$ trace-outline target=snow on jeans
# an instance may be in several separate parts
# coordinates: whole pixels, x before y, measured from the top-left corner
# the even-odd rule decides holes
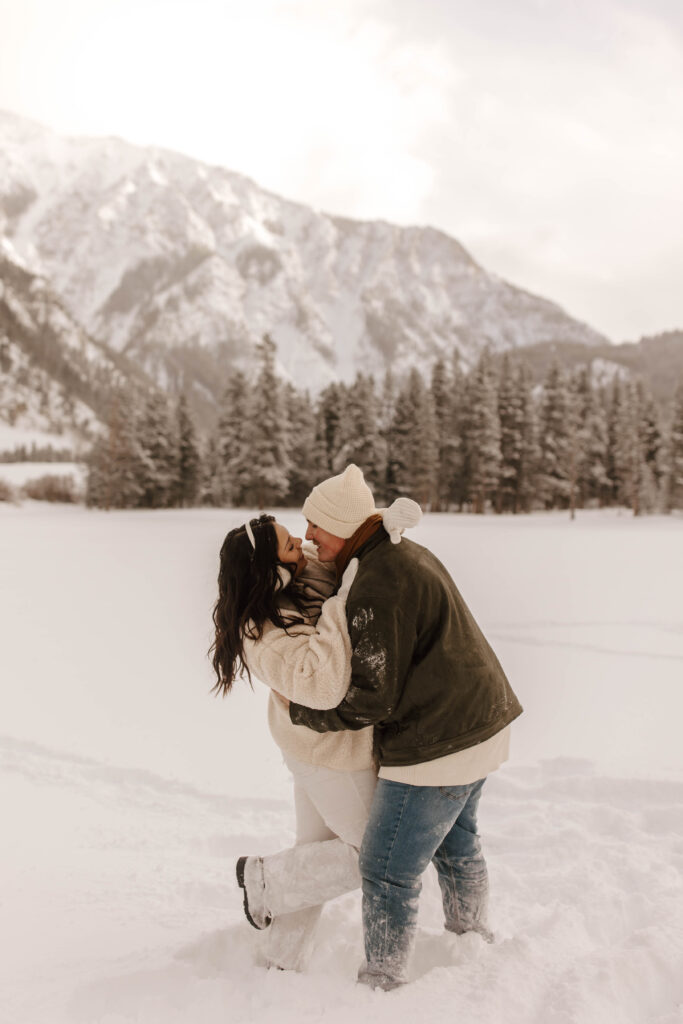
[[[343,771],[305,764],[286,755],[285,761],[293,776],[296,819],[296,846],[263,858],[266,904],[274,920],[264,935],[264,952],[267,963],[288,969],[303,969],[311,952],[316,928],[324,902],[360,887],[361,882],[358,864],[358,852],[366,825],[377,780],[375,770]]]
[[[488,894],[488,875],[477,830],[476,813],[484,779],[467,785],[443,786],[417,786],[379,779],[360,855],[363,895],[363,920],[366,960],[359,970],[358,980],[376,987],[391,988],[406,981],[406,972],[415,937],[421,877],[431,860],[436,868],[442,893],[446,929],[458,933],[477,931],[489,938],[486,917]]]

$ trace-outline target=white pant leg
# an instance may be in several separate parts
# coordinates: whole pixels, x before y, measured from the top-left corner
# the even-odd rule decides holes
[[[301,969],[310,955],[316,925],[324,902],[360,886],[358,854],[376,783],[375,771],[346,772],[306,765],[289,758],[287,762],[294,778],[297,825],[297,846],[263,858],[266,903],[274,919],[269,929],[265,952],[268,962],[289,969]]]
[[[271,925],[264,934],[263,951],[267,966],[276,966],[286,970],[303,970],[312,951],[316,928],[323,906],[318,905],[275,916]],[[334,836],[302,788],[294,777],[294,796],[296,819],[296,844],[328,840]]]
[[[343,771],[303,764],[289,757],[286,762],[295,780],[295,784],[305,793],[326,825],[334,836],[359,849],[362,841],[377,781],[375,769],[367,769],[359,771]]]
[[[359,887],[358,849],[362,840],[376,782],[375,771],[348,772],[301,764],[289,758],[287,762],[294,775],[296,791],[306,796],[306,801],[299,799],[309,814],[311,805],[328,830],[337,838],[303,843],[297,840],[297,846],[263,858],[266,905],[273,917],[318,904]]]

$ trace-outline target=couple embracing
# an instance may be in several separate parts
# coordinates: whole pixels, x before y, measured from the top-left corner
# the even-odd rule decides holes
[[[405,983],[416,930],[421,877],[431,861],[435,865],[443,898],[445,929],[457,933],[473,931],[492,941],[487,919],[488,878],[477,827],[477,808],[486,776],[508,758],[510,724],[522,711],[500,665],[446,569],[428,549],[402,537],[403,530],[420,520],[420,508],[407,497],[380,511],[359,467],[352,465],[313,488],[301,510],[307,520],[306,547],[271,516],[263,515],[228,533],[221,549],[213,660],[218,690],[227,694],[236,676],[252,673],[271,688],[268,724],[294,780],[297,845],[274,855],[240,857],[236,869],[247,918],[254,927],[265,930],[263,953],[265,965],[298,971],[306,967],[323,902],[361,886],[365,959],[358,972],[358,981],[387,991]]]

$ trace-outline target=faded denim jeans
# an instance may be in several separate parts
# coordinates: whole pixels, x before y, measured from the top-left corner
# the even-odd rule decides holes
[[[484,779],[466,785],[446,786],[417,786],[379,779],[360,853],[363,896],[363,923],[366,959],[359,972],[358,980],[374,987],[390,989],[406,982],[408,964],[414,943],[422,875],[431,861],[435,864],[442,894],[446,929],[456,933],[475,931],[490,941],[491,935],[487,926],[488,876],[477,828],[477,809]]]

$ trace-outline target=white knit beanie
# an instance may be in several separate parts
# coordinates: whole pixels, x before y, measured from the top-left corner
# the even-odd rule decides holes
[[[304,516],[310,523],[325,530],[333,536],[344,539],[350,538],[368,518],[379,511],[375,506],[374,498],[359,467],[351,463],[341,474],[327,479],[315,486],[305,501],[302,510]]]

